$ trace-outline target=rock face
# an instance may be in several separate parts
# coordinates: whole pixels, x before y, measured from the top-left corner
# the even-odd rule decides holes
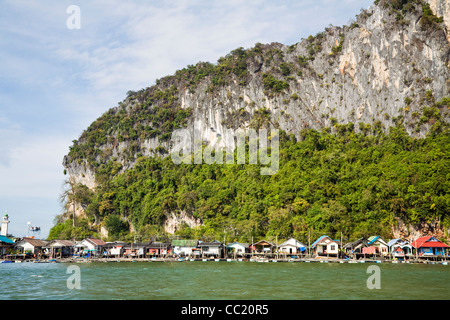
[[[274,127],[298,136],[303,129],[320,129],[328,126],[333,131],[336,124],[355,123],[355,130],[359,131],[358,122],[386,129],[401,121],[410,135],[424,136],[431,125],[416,126],[424,102],[431,99],[438,100],[449,95],[450,87],[450,2],[446,0],[428,0],[429,6],[438,17],[443,16],[443,22],[424,23],[424,1],[404,1],[395,7],[392,1],[375,1],[374,5],[362,12],[350,26],[338,27],[329,27],[325,31],[293,45],[274,44],[258,44],[253,48],[245,50],[241,48],[220,59],[216,65],[200,63],[159,80],[154,87],[130,93],[125,101],[108,112],[109,118],[99,118],[95,124],[99,126],[111,119],[136,116],[146,109],[164,108],[171,104],[189,112],[183,127],[199,129],[203,141],[211,143],[226,135],[227,129]],[[90,148],[95,151],[88,160],[84,153],[71,152],[63,161],[71,182],[84,184],[91,189],[95,188],[98,168],[112,160],[118,165],[117,170],[122,171],[132,167],[139,156],[167,155],[173,145],[166,136],[176,129],[165,131],[166,137],[160,134],[150,136],[143,134],[145,128],[153,126],[143,118],[131,124],[137,136],[123,135],[119,125],[108,131],[101,142],[96,141]],[[90,144],[89,128],[76,143],[76,147]],[[159,101],[150,101],[156,92],[170,92],[170,98],[162,95]],[[448,110],[440,110],[444,119],[448,119]]]
[[[447,40],[450,42],[450,1],[446,0],[428,0],[426,1],[430,6],[431,10],[438,16],[443,17],[443,22],[445,26]]]

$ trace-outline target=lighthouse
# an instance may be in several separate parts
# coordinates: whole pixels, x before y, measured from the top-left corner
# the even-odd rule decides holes
[[[5,236],[7,236],[8,232],[8,224],[10,223],[8,214],[6,212],[1,222],[1,230],[0,235]]]

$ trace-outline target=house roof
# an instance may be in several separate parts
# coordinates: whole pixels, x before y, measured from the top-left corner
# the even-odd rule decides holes
[[[128,243],[123,246],[123,247],[127,249],[134,249],[145,248],[149,246],[151,244],[149,243]]]
[[[206,246],[208,247],[212,247],[216,246],[217,247],[222,246],[222,243],[218,242],[219,241],[215,241],[213,242],[201,242],[197,245],[200,247]]]
[[[331,241],[336,243],[340,243],[339,242],[338,240],[333,240],[329,237],[325,235],[323,235],[317,239],[311,246],[311,248],[313,248],[318,244],[327,238]]]
[[[399,247],[411,247],[411,244],[407,241],[405,241],[401,239],[392,239],[387,243],[387,247],[388,246],[392,248]]]
[[[53,240],[48,243],[48,246],[53,247],[71,247],[75,245],[75,242],[68,240]]]
[[[197,247],[198,241],[199,240],[172,240],[172,246],[185,247]]]
[[[371,236],[370,238],[369,236],[368,243],[369,245],[373,244],[378,241],[379,242],[382,244],[387,245],[385,241],[379,236]]]
[[[431,236],[425,236],[427,237],[422,237],[415,240],[412,244],[415,248],[428,247],[429,247],[450,248],[450,246],[442,242]]]
[[[167,248],[171,246],[171,244],[169,243],[156,242],[152,242],[148,247],[150,249],[154,249]]]
[[[248,243],[244,243],[235,242],[231,243],[226,246],[231,247],[232,247],[236,245],[237,245],[247,248],[249,247],[249,244]]]
[[[279,245],[279,247],[284,246],[288,246],[301,247],[305,247],[307,246],[297,240],[293,238],[291,238]]]
[[[368,241],[369,240],[363,237],[353,242],[347,243],[342,247],[345,249],[354,249],[360,246],[364,246],[363,247],[367,246]]]
[[[125,242],[117,241],[113,242],[108,242],[102,247],[106,248],[123,247],[129,244],[130,243]]]
[[[30,244],[35,247],[42,247],[46,245],[47,245],[48,242],[47,241],[31,238],[23,238],[22,240],[16,243],[16,245],[20,245],[21,242],[26,242]]]
[[[6,243],[8,244],[12,244],[16,243],[14,241],[10,239],[5,236],[0,236],[0,242]]]
[[[258,242],[253,244],[253,246],[260,245],[265,246],[267,245],[272,247],[273,246],[275,245],[265,240],[260,240],[262,241],[258,241]]]
[[[89,242],[90,242],[96,246],[102,246],[106,245],[106,242],[102,241],[104,240],[93,238],[86,238],[88,239],[84,239]]]
[[[398,238],[396,239],[392,239],[388,242],[387,243],[388,246],[390,247],[398,243],[402,243],[403,241],[404,240]]]

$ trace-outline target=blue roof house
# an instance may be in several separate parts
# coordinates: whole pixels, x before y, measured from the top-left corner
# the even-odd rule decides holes
[[[8,253],[7,252],[7,251],[14,246],[15,242],[7,237],[2,235],[0,235],[0,257]]]
[[[311,246],[312,252],[317,256],[332,256],[337,257],[339,253],[340,241],[336,240],[332,240],[329,236],[323,235],[321,237],[314,242]]]

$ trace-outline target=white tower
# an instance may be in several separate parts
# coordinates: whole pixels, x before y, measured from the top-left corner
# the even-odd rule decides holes
[[[4,216],[3,215],[3,220],[1,222],[1,230],[0,235],[5,236],[7,236],[8,232],[8,224],[10,223],[8,214],[6,212]]]

